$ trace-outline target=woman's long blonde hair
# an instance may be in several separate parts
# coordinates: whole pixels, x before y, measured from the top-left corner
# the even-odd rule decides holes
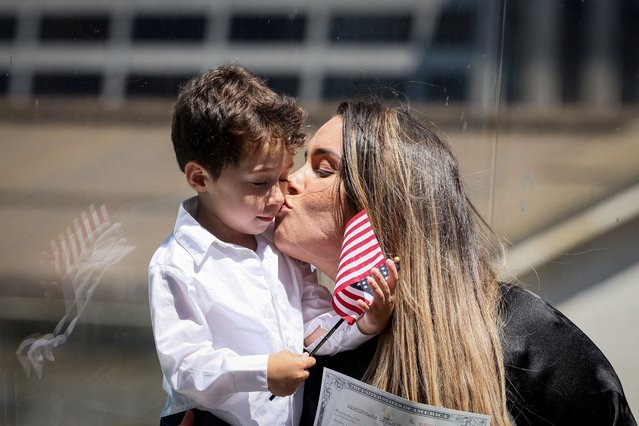
[[[338,196],[347,200],[345,210],[337,213],[342,221],[363,208],[367,211],[384,252],[401,257],[400,281],[396,293],[396,307],[390,324],[380,336],[377,352],[366,373],[366,380],[379,388],[413,401],[491,415],[493,425],[512,424],[507,408],[503,359],[500,341],[499,284],[491,264],[491,253],[485,237],[491,233],[472,206],[464,193],[457,162],[449,146],[404,108],[387,106],[376,100],[361,100],[341,103],[337,113],[343,118],[343,150],[342,177],[345,193]]]

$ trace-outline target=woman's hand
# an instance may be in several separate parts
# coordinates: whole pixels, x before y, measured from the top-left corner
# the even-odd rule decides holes
[[[398,272],[393,260],[387,258],[386,263],[388,270],[388,279],[385,279],[381,272],[375,267],[371,272],[372,276],[368,278],[368,284],[373,290],[374,301],[369,305],[362,299],[357,301],[358,305],[364,312],[364,313],[357,322],[358,329],[364,334],[376,334],[382,331],[388,323],[393,312],[395,301],[394,295],[398,278]]]

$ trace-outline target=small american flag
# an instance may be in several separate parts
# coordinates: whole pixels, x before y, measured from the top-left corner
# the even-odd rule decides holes
[[[373,301],[373,293],[367,282],[367,278],[370,274],[372,268],[378,268],[386,279],[388,276],[388,270],[385,263],[385,258],[366,213],[363,209],[349,221],[345,228],[333,297],[333,309],[351,326],[363,312],[356,303],[360,298],[369,304]]]

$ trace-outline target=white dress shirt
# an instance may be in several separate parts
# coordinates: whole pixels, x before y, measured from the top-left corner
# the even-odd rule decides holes
[[[232,425],[297,425],[301,412],[303,385],[293,396],[276,398],[270,402],[267,386],[267,362],[269,354],[285,349],[297,354],[303,352],[303,339],[319,327],[329,330],[339,318],[332,310],[330,291],[317,283],[317,278],[308,265],[280,253],[272,243],[272,229],[257,237],[256,251],[219,240],[195,220],[199,200],[195,196],[181,204],[173,233],[157,250],[149,265],[149,291],[151,316],[157,351],[163,374],[163,385],[168,397],[163,416],[194,408],[206,409]],[[331,354],[356,347],[371,337],[360,333],[357,327],[344,324],[328,341],[318,353]]]

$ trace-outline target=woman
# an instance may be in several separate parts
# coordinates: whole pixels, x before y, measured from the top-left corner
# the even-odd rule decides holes
[[[499,283],[491,263],[492,255],[491,233],[473,209],[463,190],[458,165],[449,147],[430,128],[414,118],[408,111],[371,100],[342,103],[336,116],[327,122],[309,142],[306,164],[291,177],[287,200],[276,220],[275,243],[282,252],[313,264],[334,280],[336,274],[343,226],[361,208],[367,211],[384,251],[390,256],[400,256],[402,268],[396,294],[396,307],[390,324],[377,340],[348,353],[319,359],[305,387],[305,413],[301,424],[313,422],[323,365],[365,381],[377,387],[413,401],[492,415],[492,424],[635,424],[618,378],[605,357],[587,337],[566,318],[532,293]]]

